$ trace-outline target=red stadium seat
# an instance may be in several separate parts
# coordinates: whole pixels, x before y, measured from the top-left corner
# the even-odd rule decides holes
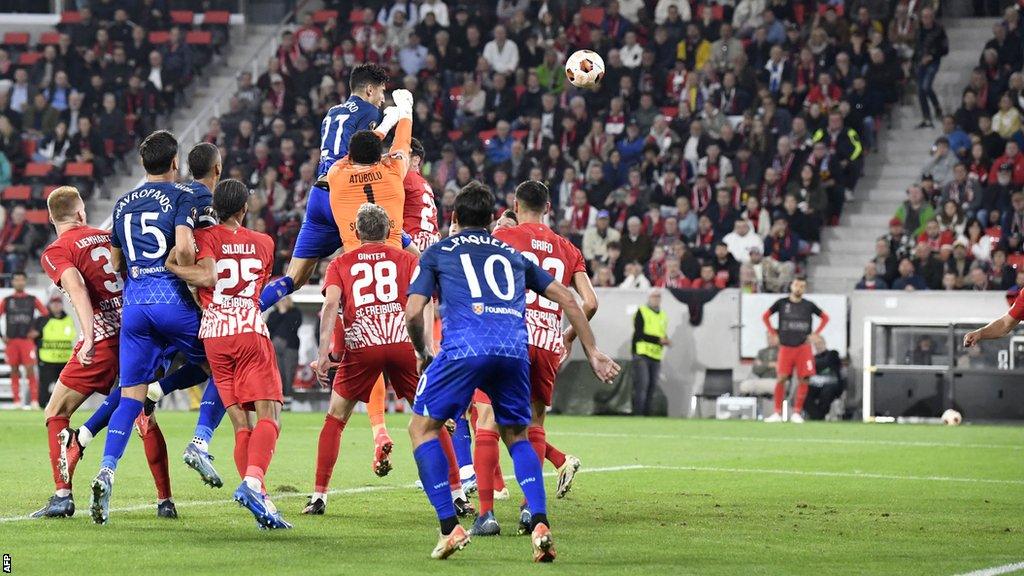
[[[30,224],[44,225],[48,226],[50,224],[47,210],[43,209],[36,209],[26,211],[26,219]]]
[[[63,25],[72,25],[81,23],[82,19],[81,14],[77,11],[66,11],[62,13],[61,18],[59,23]]]
[[[678,107],[672,106],[668,106],[660,108],[662,114],[670,118],[674,118],[678,113]]]
[[[43,191],[43,200],[47,200],[54,190],[55,190],[59,187],[58,186],[50,185],[51,186],[46,186]]]
[[[462,136],[462,131],[458,130],[452,130],[447,132],[448,139],[451,141],[455,141],[459,140]]]
[[[185,40],[187,44],[194,45],[210,45],[212,42],[212,33],[207,30],[194,30],[186,33]]]
[[[518,84],[514,87],[514,91],[516,96],[517,102],[519,101],[526,90],[526,86]]]
[[[350,12],[349,19],[349,24],[358,24],[362,22],[362,9],[354,9]]]
[[[54,45],[58,45],[60,40],[60,33],[55,31],[51,31],[49,32],[45,32],[40,35],[38,43],[42,46]]]
[[[2,195],[2,201],[28,201],[31,197],[31,187],[24,185],[18,185],[14,186],[10,186],[4,189]]]
[[[1024,265],[1024,254],[1012,254],[1007,256],[1007,263],[1015,268],[1015,269],[1020,270]]]
[[[802,26],[804,22],[805,17],[805,13],[806,7],[800,3],[796,3],[793,7],[794,15],[795,19],[798,24]]]
[[[65,168],[64,175],[70,177],[82,177],[91,178],[93,175],[93,165],[90,163],[79,162],[79,163],[72,162],[67,164]]]
[[[30,67],[34,65],[43,55],[39,52],[22,52],[18,57],[17,63],[19,66]]]
[[[202,23],[205,25],[228,25],[230,20],[230,13],[227,11],[208,11],[203,14],[203,19]]]
[[[27,178],[42,178],[48,176],[50,173],[52,168],[49,163],[35,162],[31,162],[27,164],[26,163],[24,175]]]
[[[313,20],[315,24],[324,24],[332,18],[336,19],[339,15],[338,10],[318,10],[313,13]]]
[[[22,140],[22,144],[23,152],[27,158],[31,158],[36,153],[37,147],[37,141],[27,138]]]
[[[834,6],[830,6],[830,5],[826,3],[822,3],[818,5],[818,13],[823,16],[828,10],[830,8],[834,9],[835,13],[840,17],[844,15],[845,10],[842,4]]]
[[[712,9],[712,16],[714,20],[722,20],[724,17],[724,9],[722,5],[716,4],[711,7]],[[695,11],[693,13],[693,18],[696,20],[700,18],[700,15],[704,5],[698,4]]]
[[[461,101],[463,89],[462,86],[453,86],[449,91],[449,99],[453,102],[457,102]]]
[[[516,130],[511,132],[513,138],[520,141],[524,139],[528,134],[528,130],[522,129],[524,130]]]
[[[586,8],[581,8],[580,13],[582,17],[583,21],[593,26],[600,26],[604,19],[605,13],[604,8],[600,7],[584,7]]]
[[[192,26],[194,19],[194,12],[189,10],[171,10],[170,13],[172,23],[181,26]]]
[[[481,131],[477,134],[479,141],[485,143],[496,135],[497,130],[493,129]]]
[[[156,45],[160,45],[168,43],[170,39],[170,35],[169,31],[151,31],[148,35],[148,39],[151,44]]]
[[[28,46],[30,39],[30,35],[26,32],[7,32],[3,38],[3,45],[8,46]]]

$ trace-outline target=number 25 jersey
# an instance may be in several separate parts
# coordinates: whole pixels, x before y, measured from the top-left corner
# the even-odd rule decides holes
[[[274,257],[274,242],[268,235],[241,227],[234,230],[224,225],[217,225],[196,231],[196,241],[198,249],[197,262],[211,257],[215,262],[217,280],[214,287],[197,289],[203,312],[198,338],[202,339],[253,333],[270,337],[259,308],[259,296],[270,275]]]

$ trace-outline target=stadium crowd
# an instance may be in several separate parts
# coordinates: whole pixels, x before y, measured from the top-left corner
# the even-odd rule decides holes
[[[908,187],[905,200],[890,219],[888,232],[876,240],[875,256],[867,265],[857,289],[938,290],[1000,290],[1015,295],[1024,285],[1024,157],[1020,152],[1024,142],[1021,119],[1024,108],[1024,40],[1020,10],[1013,6],[1006,8],[1000,21],[993,25],[992,38],[986,42],[956,111],[944,114],[938,100],[918,87],[924,127],[932,125],[932,111],[941,122],[942,134],[933,142],[930,160],[922,167],[919,179]],[[920,19],[910,20],[907,36],[913,39],[913,62],[919,78],[934,75],[949,47],[944,29],[931,11],[922,11]]]
[[[404,87],[416,94],[414,133],[427,149],[423,173],[432,184],[445,228],[457,188],[475,178],[491,186],[499,200],[496,213],[509,206],[515,184],[529,177],[548,183],[554,200],[550,223],[582,249],[597,286],[740,287],[750,291],[781,291],[816,251],[823,226],[834,225],[853,192],[882,117],[899,100],[910,60],[899,18],[907,19],[905,3],[890,14],[888,2],[861,0],[838,2],[743,0],[699,4],[681,0],[599,2],[503,0],[492,3],[420,1],[342,3],[304,17],[296,30],[283,33],[278,50],[258,77],[242,71],[227,113],[211,121],[206,140],[221,146],[227,174],[253,186],[249,225],[276,238],[278,275],[289,259],[319,155],[319,124],[328,108],[348,98],[347,72],[364,61],[387,67],[393,88]],[[603,55],[607,68],[601,91],[578,90],[567,83],[562,67],[567,55],[584,47]]]

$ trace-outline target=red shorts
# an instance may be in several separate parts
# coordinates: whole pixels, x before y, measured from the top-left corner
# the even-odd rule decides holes
[[[780,377],[790,377],[795,369],[796,373],[799,378],[806,378],[816,374],[813,350],[809,342],[799,346],[792,347],[790,346],[780,345],[779,353],[777,363],[777,375]]]
[[[531,402],[538,401],[543,402],[545,406],[550,406],[553,394],[554,383],[559,369],[560,355],[550,351],[533,346],[529,346],[530,375],[531,385]],[[474,392],[473,403],[491,404],[489,397],[479,389]]]
[[[338,368],[333,385],[333,390],[345,399],[368,402],[371,392],[379,376],[383,373],[398,397],[412,402],[415,396],[419,377],[415,352],[411,343],[401,343],[380,345],[346,350],[343,358]]]
[[[37,362],[35,341],[27,338],[12,338],[7,341],[5,354],[6,354],[7,363],[12,366],[24,366],[35,365]]]
[[[251,410],[255,401],[273,401],[284,403],[283,391],[274,348],[269,338],[255,333],[245,333],[236,335],[211,338],[207,338],[203,342],[216,387],[226,408],[240,403],[244,409]]]
[[[81,346],[80,342],[75,346],[71,357],[59,375],[59,380],[61,384],[81,394],[88,396],[94,393],[109,395],[112,389],[119,371],[119,337],[115,335],[95,343],[93,359],[89,365],[83,365],[79,362],[77,354]]]

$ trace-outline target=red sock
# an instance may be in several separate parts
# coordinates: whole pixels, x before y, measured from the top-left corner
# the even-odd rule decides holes
[[[799,379],[794,406],[794,412],[798,413],[802,412],[805,402],[808,390],[808,383],[806,379]]]
[[[544,428],[540,426],[529,426],[527,432],[528,432],[527,437],[532,447],[537,454],[542,466],[545,459],[546,447],[546,434]]]
[[[458,464],[450,434],[446,428],[442,428],[439,434],[439,440],[442,448],[446,454],[448,465],[448,477],[452,491],[461,488],[461,481]]]
[[[497,456],[496,459],[496,463],[494,468],[494,472],[493,485],[495,491],[500,491],[504,490],[506,486],[503,475],[500,465],[497,461]],[[495,447],[495,451],[497,451],[497,447]],[[479,483],[479,476],[478,481]]]
[[[314,491],[324,493],[328,490],[334,467],[337,461],[340,449],[342,433],[347,423],[327,413],[318,441]]]
[[[555,468],[559,469],[564,465],[566,458],[565,454],[549,443],[546,443],[545,448],[545,457]]]
[[[781,414],[785,393],[785,385],[782,380],[778,380],[775,385],[774,398],[774,410],[776,414]]]
[[[479,513],[483,514],[493,509],[493,499],[495,487],[495,478],[499,455],[498,448],[499,436],[495,431],[479,429],[477,433],[474,454],[474,468],[477,478],[478,485]]]
[[[50,462],[55,486],[56,490],[67,489],[71,489],[71,483],[66,483],[62,481],[59,471],[58,464],[60,453],[60,443],[58,434],[69,425],[69,418],[65,417],[56,416],[47,419],[45,423],[47,430]]]
[[[20,402],[20,378],[19,367],[11,365],[10,368],[11,369],[10,376],[12,396],[13,404],[17,406]]]
[[[235,434],[234,459],[237,471],[240,477],[244,479],[247,463],[249,441],[251,436],[251,430],[247,428],[236,430]]]
[[[273,420],[264,418],[257,421],[250,438],[245,476],[256,478],[263,484],[265,475],[271,462],[280,430],[279,425]]]
[[[38,379],[35,372],[35,367],[30,365],[26,367],[26,370],[29,383],[30,393],[30,398],[32,402],[38,404],[39,398],[39,386]]]
[[[146,435],[142,439],[145,454],[156,486],[158,499],[163,500],[171,497],[171,485],[170,481],[167,446],[163,435],[157,423],[151,419]]]

